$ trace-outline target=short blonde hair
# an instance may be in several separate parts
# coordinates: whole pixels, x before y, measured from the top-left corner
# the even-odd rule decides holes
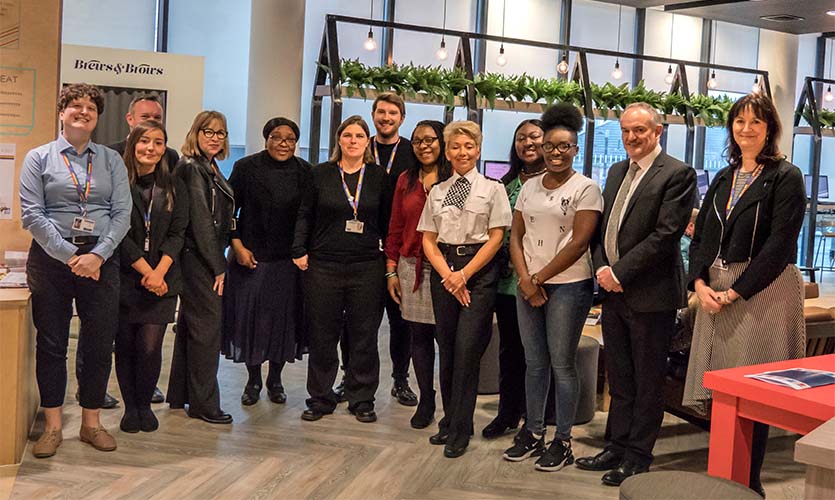
[[[346,128],[351,125],[357,125],[361,127],[365,133],[369,141],[368,145],[364,151],[363,162],[367,164],[372,164],[376,162],[370,148],[370,130],[364,119],[358,115],[352,115],[343,121],[336,130],[335,139],[337,144],[328,160],[334,163],[338,163],[342,158],[342,153],[341,148],[339,145],[339,138]]]
[[[443,132],[444,140],[448,148],[451,142],[451,137],[458,135],[464,135],[474,140],[481,149],[483,136],[480,128],[478,124],[472,121],[465,120],[463,121],[453,121],[446,125]]]
[[[223,129],[227,132],[227,136],[223,140],[222,150],[215,156],[216,159],[221,160],[225,159],[229,153],[230,148],[228,130],[226,118],[221,112],[211,110],[201,111],[195,118],[187,134],[181,150],[182,155],[190,157],[204,156],[204,153],[200,150],[197,136],[200,131],[208,126],[214,120],[221,122]]]

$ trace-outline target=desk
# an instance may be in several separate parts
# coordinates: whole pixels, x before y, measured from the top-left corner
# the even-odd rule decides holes
[[[706,372],[704,376],[704,386],[713,391],[713,398],[708,469],[709,475],[733,480],[748,486],[750,466],[751,440],[753,421],[761,422],[797,433],[805,435],[835,416],[835,384],[800,391],[743,377],[748,374],[799,367],[812,369],[835,370],[835,354]]]
[[[0,465],[20,463],[26,444],[29,432],[37,410],[39,402],[35,378],[35,332],[31,318],[30,293],[28,289],[0,289]]]

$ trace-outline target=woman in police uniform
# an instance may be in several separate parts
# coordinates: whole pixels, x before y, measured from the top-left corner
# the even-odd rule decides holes
[[[451,177],[432,188],[417,228],[423,232],[423,250],[433,269],[430,280],[440,361],[440,384],[445,416],[439,421],[439,432],[429,439],[432,444],[445,444],[444,455],[450,458],[461,456],[466,451],[473,428],[472,420],[476,401],[480,359],[490,340],[490,325],[495,302],[498,271],[493,259],[501,244],[505,229],[511,225],[510,206],[502,184],[487,179],[474,168],[480,154],[482,135],[478,125],[468,120],[449,123],[444,130],[445,153],[454,170]]]

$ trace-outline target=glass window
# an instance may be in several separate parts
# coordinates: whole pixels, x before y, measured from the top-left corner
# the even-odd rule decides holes
[[[619,7],[613,4],[587,0],[575,0],[572,4],[571,29],[571,45],[609,50],[618,50],[618,19]],[[630,81],[633,68],[633,59],[621,59],[618,64],[623,72],[623,77],[616,81],[610,76],[614,66],[615,58],[592,55],[588,57],[589,71],[591,81],[600,84],[610,81],[617,84]],[[635,9],[624,6],[621,13],[620,40],[620,52],[634,52],[634,41]],[[572,56],[572,65],[576,56]]]
[[[153,51],[155,46],[156,0],[134,0],[130,2],[118,2],[94,0],[63,0],[61,41],[66,44],[86,45],[122,49]]]

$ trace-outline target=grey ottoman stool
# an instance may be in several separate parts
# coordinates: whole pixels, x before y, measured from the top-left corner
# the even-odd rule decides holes
[[[598,362],[600,345],[598,341],[592,337],[585,335],[581,335],[576,358],[577,371],[579,382],[579,395],[577,408],[575,416],[575,424],[583,424],[592,420],[595,414],[596,404],[596,397]]]
[[[671,499],[688,500],[761,500],[760,496],[752,490],[736,482],[697,473],[680,471],[658,471],[639,474],[628,478],[620,485],[619,496],[620,500],[667,500]]]

